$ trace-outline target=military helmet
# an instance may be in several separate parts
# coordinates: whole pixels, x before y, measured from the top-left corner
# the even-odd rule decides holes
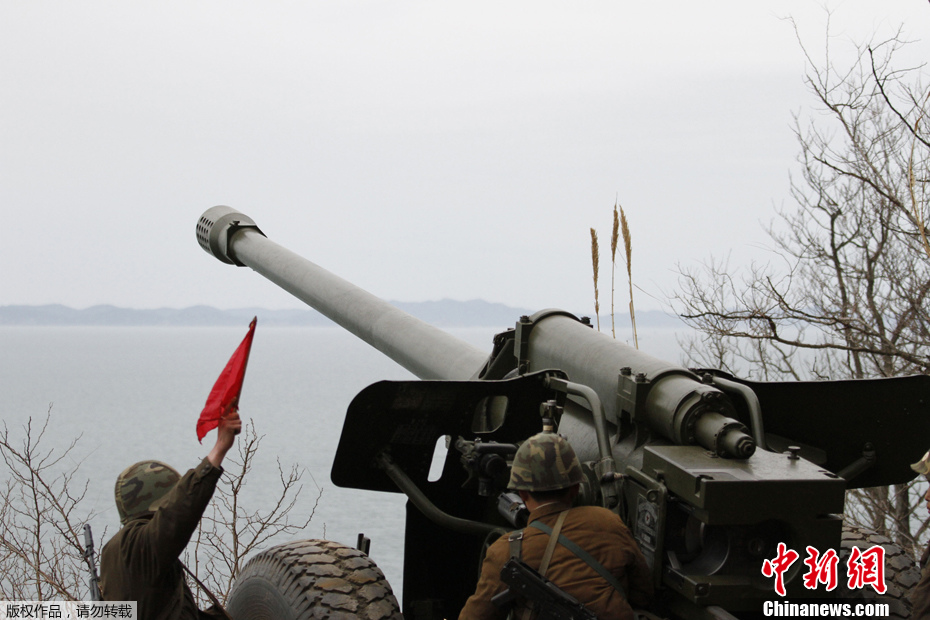
[[[583,481],[583,475],[579,460],[569,442],[558,434],[550,432],[543,432],[531,437],[522,444],[514,456],[508,489],[535,492],[553,491],[568,488]]]
[[[125,525],[129,521],[147,512],[154,511],[158,506],[158,502],[171,491],[180,479],[179,473],[168,465],[159,461],[150,460],[136,463],[125,470],[118,477],[115,487],[115,498],[121,523]]]
[[[930,476],[930,451],[927,451],[920,461],[911,465],[911,468],[919,474],[922,474],[926,476]]]

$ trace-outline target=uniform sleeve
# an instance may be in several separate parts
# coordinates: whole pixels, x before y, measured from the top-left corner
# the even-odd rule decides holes
[[[597,513],[602,515],[607,514],[606,521],[601,522],[605,531],[612,531],[615,537],[610,538],[615,544],[619,556],[614,556],[620,565],[620,571],[617,575],[624,587],[626,601],[634,608],[646,606],[652,599],[654,592],[652,573],[634,537],[619,515],[605,510]]]
[[[634,608],[646,606],[652,600],[654,593],[654,586],[652,578],[652,572],[647,563],[642,553],[631,536],[632,548],[632,553],[634,557],[634,563],[628,567],[628,582],[629,586],[628,601]]]
[[[652,578],[652,572],[630,531],[619,517],[615,515],[620,524],[622,544],[629,557],[626,567],[627,587],[628,585],[627,599],[632,607],[641,607],[647,605],[652,599],[654,592],[654,586]]]
[[[500,573],[503,565],[508,555],[506,537],[502,537],[489,548],[482,566],[481,572],[475,593],[468,599],[459,616],[459,620],[505,619],[507,615],[507,611],[497,607],[490,601],[495,595],[505,590],[506,586],[500,579]]]
[[[188,471],[169,494],[161,501],[161,505],[147,523],[134,531],[134,547],[148,557],[156,573],[161,572],[176,561],[190,540],[213,494],[222,470],[204,459],[197,467]]]
[[[910,595],[910,599],[912,604],[912,613],[911,617],[916,619],[921,618],[930,618],[930,566],[924,566],[919,583],[915,586]]]

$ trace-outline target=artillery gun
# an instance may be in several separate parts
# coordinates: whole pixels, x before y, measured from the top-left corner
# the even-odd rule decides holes
[[[903,483],[915,477],[908,464],[920,459],[930,442],[930,376],[918,376],[875,380],[777,383],[745,381],[713,369],[688,369],[652,357],[592,329],[589,322],[557,309],[517,318],[514,327],[495,335],[490,355],[409,315],[267,239],[251,218],[219,205],[204,212],[196,227],[200,246],[224,263],[252,268],[408,369],[421,380],[377,382],[361,391],[349,405],[330,477],[337,486],[407,495],[403,611],[408,620],[455,618],[474,588],[485,548],[499,535],[520,525],[520,507],[505,491],[510,458],[519,443],[541,430],[542,418],[551,419],[576,450],[586,475],[579,502],[604,506],[618,513],[630,528],[652,568],[659,615],[684,618],[758,617],[764,601],[776,600],[772,580],[761,575],[763,560],[775,558],[778,542],[804,553],[805,547],[841,552],[846,489]],[[359,551],[324,541],[310,541],[264,552],[246,567],[229,600],[236,619],[327,617],[321,608],[369,617],[398,615],[386,584],[372,582],[367,594],[357,594],[372,578],[373,564]],[[808,589],[802,585],[800,560],[785,575],[789,599],[868,595],[867,591]],[[893,557],[890,544],[885,576],[893,597],[915,582],[913,564]],[[427,481],[434,448],[442,437],[450,447],[439,480]],[[345,578],[346,563],[360,567],[364,575]],[[286,574],[282,584],[270,584],[268,574]],[[906,617],[906,604],[895,601],[892,610]]]

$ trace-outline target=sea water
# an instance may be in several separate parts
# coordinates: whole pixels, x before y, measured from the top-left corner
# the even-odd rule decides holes
[[[163,460],[182,472],[196,465],[214,444],[215,432],[208,434],[201,446],[196,439],[195,424],[211,387],[247,330],[243,328],[209,327],[0,327],[0,417],[13,438],[19,437],[31,417],[34,429],[50,415],[42,446],[60,453],[75,439],[79,440],[61,469],[79,467],[77,480],[89,480],[89,490],[80,509],[99,513],[91,522],[98,548],[119,528],[112,486],[119,473],[131,463],[145,459]],[[303,470],[303,490],[291,521],[299,521],[316,508],[309,526],[300,533],[269,541],[265,547],[298,538],[325,538],[355,547],[359,532],[372,539],[370,552],[400,599],[402,589],[405,497],[400,494],[337,488],[328,479],[346,410],[356,393],[375,381],[413,379],[412,374],[353,336],[338,327],[262,327],[260,316],[240,403],[241,416],[263,437],[242,500],[250,511],[270,505],[280,495],[278,460],[286,473],[293,464]],[[681,358],[674,329],[639,330],[640,347],[659,358],[675,362]],[[447,331],[489,353],[494,328],[460,328]]]

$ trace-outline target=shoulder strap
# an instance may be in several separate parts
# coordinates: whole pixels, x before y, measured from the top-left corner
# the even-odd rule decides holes
[[[510,557],[518,560],[522,560],[522,541],[524,534],[524,530],[516,530],[511,532],[508,537],[509,545]]]
[[[617,579],[600,563],[587,552],[575,543],[563,535],[559,534],[557,538],[559,543],[568,549],[592,568],[626,599],[626,595],[624,589]],[[527,526],[534,527],[551,536],[554,532],[549,526],[539,521],[534,521]]]
[[[515,559],[522,562],[522,543],[524,535],[524,529],[511,531],[508,537],[510,558]],[[517,616],[514,609],[510,609],[506,620],[516,620]],[[528,620],[529,614],[532,610],[532,606],[520,616],[520,620]]]
[[[557,519],[555,526],[550,534],[548,543],[541,561],[538,571],[541,576],[545,577],[558,539],[563,525],[568,514],[567,510],[560,513]]]

